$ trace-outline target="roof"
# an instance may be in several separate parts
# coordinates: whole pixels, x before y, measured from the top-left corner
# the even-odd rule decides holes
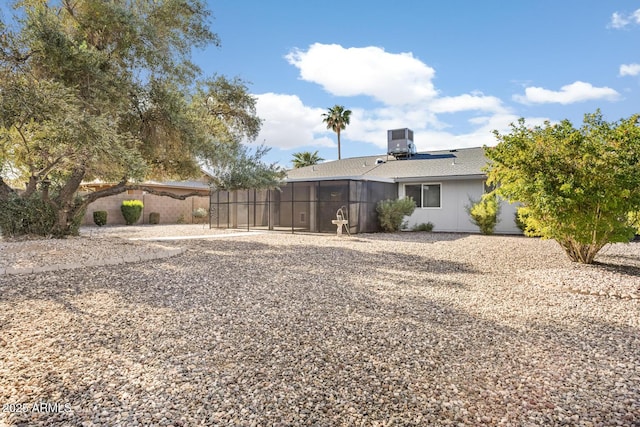
[[[191,180],[192,181],[166,181],[162,182],[152,181],[146,181],[140,184],[145,185],[161,187],[180,188],[198,190],[196,189],[208,190],[210,189],[210,185],[204,182]]]
[[[210,187],[208,180],[211,175],[203,169],[203,175],[200,179],[177,181],[161,181],[147,180],[136,184],[152,187],[172,189],[182,189],[196,191],[198,190],[209,191]],[[82,182],[83,187],[104,188],[118,185],[114,182],[106,182],[98,179],[88,182]]]
[[[339,179],[352,179],[395,182],[407,182],[412,180],[441,179],[484,178],[486,174],[481,170],[487,163],[483,147],[452,150],[443,150],[418,153],[407,159],[396,159],[392,156],[385,155],[358,157],[326,162],[317,165],[288,170],[287,181],[305,181]]]
[[[198,181],[169,181],[165,182],[149,181],[136,183],[137,185],[144,186],[167,189],[179,189],[195,191],[201,190],[209,192],[210,188],[208,184]],[[111,182],[105,182],[96,180],[89,182],[84,182],[81,186],[85,188],[90,188],[99,189],[112,187],[118,184],[117,183]]]

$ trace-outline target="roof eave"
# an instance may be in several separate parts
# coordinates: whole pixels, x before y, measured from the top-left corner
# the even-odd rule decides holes
[[[376,177],[367,177],[359,175],[353,176],[335,176],[317,177],[295,178],[286,178],[284,181],[288,183],[298,182],[321,181],[353,180],[358,181],[369,181],[391,183],[395,183],[394,178]]]
[[[394,177],[395,182],[403,183],[406,182],[413,182],[432,181],[436,180],[441,181],[466,180],[483,179],[487,178],[486,174],[479,173],[481,174],[473,174],[451,175],[437,175],[414,177]]]

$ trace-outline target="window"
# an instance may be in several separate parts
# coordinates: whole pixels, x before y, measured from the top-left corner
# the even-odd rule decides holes
[[[412,197],[416,205],[416,207],[422,207],[422,186],[420,185],[406,185],[405,188],[405,197]]]
[[[424,207],[435,208],[439,208],[441,204],[441,188],[440,184],[431,184],[427,185],[423,185],[423,198],[422,202]]]
[[[416,185],[405,185],[405,197],[412,197],[418,208],[441,208],[441,184],[418,184]]]

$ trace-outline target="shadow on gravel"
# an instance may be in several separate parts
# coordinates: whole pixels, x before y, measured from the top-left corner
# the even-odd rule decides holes
[[[429,232],[397,232],[393,233],[366,233],[354,235],[349,238],[376,241],[387,241],[408,242],[431,243],[446,241],[453,241],[469,237],[469,233],[430,232]]]
[[[596,261],[593,265],[608,271],[624,275],[636,277],[640,277],[640,267],[636,266]],[[614,258],[628,258],[630,257],[615,256]]]
[[[639,361],[640,331],[624,325],[580,319],[580,310],[567,302],[598,304],[587,298],[555,295],[524,302],[506,290],[502,302],[511,304],[503,319],[493,319],[480,309],[464,309],[467,297],[491,304],[479,286],[472,286],[480,271],[472,264],[440,260],[428,255],[362,251],[352,248],[305,245],[270,245],[253,241],[189,242],[187,253],[170,259],[117,266],[19,277],[11,300],[0,299],[0,322],[5,330],[21,325],[26,332],[44,329],[38,301],[56,301],[53,317],[37,339],[54,336],[50,351],[70,357],[72,367],[58,368],[55,376],[30,377],[31,383],[60,393],[73,404],[79,419],[100,419],[100,414],[135,413],[142,420],[152,419],[158,407],[169,408],[166,423],[238,425],[260,424],[299,425],[383,425],[392,418],[396,425],[543,425],[571,424],[568,417],[579,411],[609,426],[633,416],[640,394],[640,384],[633,376]],[[0,371],[0,400],[9,401],[1,387],[13,378],[26,377],[26,365],[11,361],[11,369]],[[84,300],[84,311],[73,310],[77,297],[110,296],[108,309]],[[541,317],[529,322],[520,308],[535,303]],[[34,310],[15,314],[10,310],[27,298]],[[0,362],[15,356],[0,346]],[[553,306],[564,303],[561,322]],[[494,279],[508,282],[512,275]],[[447,297],[460,291],[460,299]],[[21,419],[28,426],[30,414]],[[25,395],[33,401],[42,396]],[[112,418],[102,423],[116,424]]]
[[[242,258],[244,253],[251,252],[260,252],[272,248],[272,246],[264,243],[247,240],[237,240],[219,239],[217,240],[204,240],[182,241],[181,246],[186,247],[188,252],[197,252],[206,253],[206,251],[227,252]]]

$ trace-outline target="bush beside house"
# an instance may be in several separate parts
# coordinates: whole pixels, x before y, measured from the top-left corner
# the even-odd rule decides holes
[[[410,197],[394,200],[385,200],[378,202],[376,209],[381,228],[385,231],[390,232],[398,231],[401,229],[404,218],[411,215],[414,211],[416,206],[414,200]]]
[[[127,225],[132,225],[136,223],[140,219],[144,205],[142,201],[138,200],[126,200],[122,202],[121,211]]]
[[[471,221],[480,228],[481,233],[488,235],[493,234],[496,226],[499,221],[500,208],[500,204],[495,194],[486,194],[478,201],[470,200],[470,205],[467,206],[466,209],[471,218]]]
[[[160,213],[158,212],[151,212],[149,215],[149,224],[159,224],[160,222]]]
[[[98,226],[103,226],[107,224],[108,213],[106,211],[100,210],[102,211],[94,211],[93,213],[93,217],[94,223]]]

